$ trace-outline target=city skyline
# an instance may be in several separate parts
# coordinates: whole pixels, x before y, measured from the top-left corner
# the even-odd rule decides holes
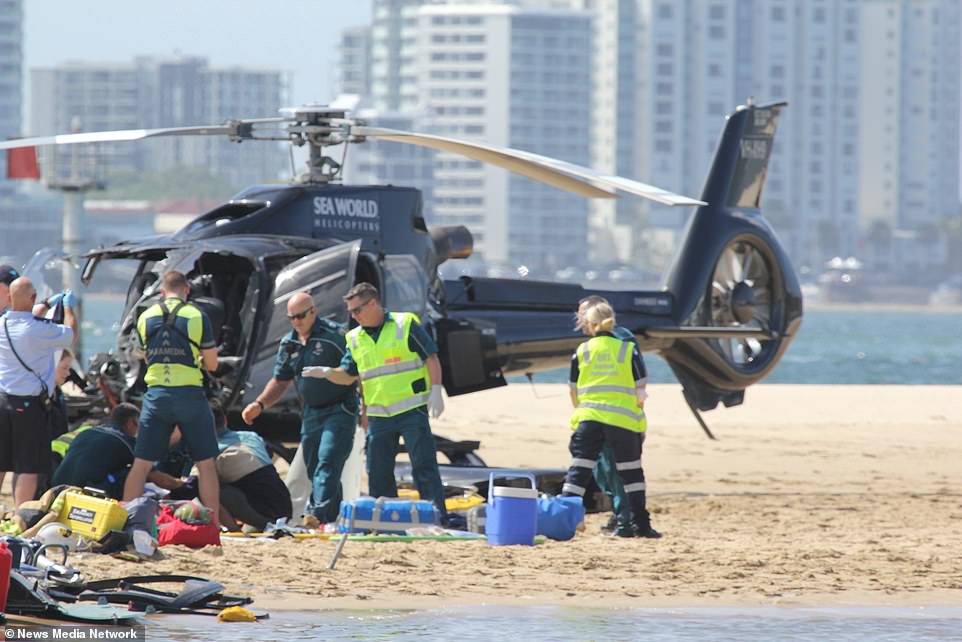
[[[138,56],[168,58],[178,55],[207,57],[212,67],[221,68],[236,65],[259,68],[275,68],[294,73],[293,91],[289,94],[294,105],[332,99],[335,76],[336,44],[342,30],[370,22],[370,0],[364,0],[337,7],[337,12],[326,12],[321,4],[308,0],[289,0],[281,13],[275,5],[247,4],[239,11],[237,4],[226,0],[209,0],[203,3],[175,0],[156,5],[145,5],[113,0],[102,0],[94,4],[57,2],[53,0],[34,0],[23,3],[23,74],[28,83],[31,68],[56,67],[69,61],[130,63]],[[24,87],[23,124],[30,125],[29,87]],[[322,39],[303,25],[312,23],[323,24]],[[283,43],[283,46],[259,47],[257,43]],[[274,114],[239,114],[248,117],[269,116]]]
[[[791,254],[804,266],[818,266],[826,253],[861,254],[873,225],[903,246],[958,209],[958,146],[943,144],[958,128],[958,47],[946,49],[937,39],[939,29],[954,29],[959,13],[943,0],[924,2],[846,0],[838,3],[756,0],[672,4],[656,0],[616,1],[615,6],[635,6],[639,12],[638,29],[600,30],[596,38],[618,44],[603,54],[612,62],[623,62],[622,53],[636,52],[638,69],[595,79],[591,133],[571,138],[592,140],[592,150],[570,160],[695,195],[717,135],[717,120],[748,94],[791,101],[776,154],[764,205],[768,219],[787,235]],[[336,82],[345,76],[335,62],[342,33],[371,29],[370,97],[373,108],[416,115],[411,128],[478,138],[507,126],[512,134],[489,143],[535,150],[537,141],[516,141],[514,131],[530,130],[513,121],[531,111],[535,124],[556,108],[528,104],[519,97],[531,88],[511,88],[511,106],[506,110],[486,98],[467,106],[464,90],[448,69],[456,59],[477,67],[492,97],[491,84],[506,74],[528,74],[529,54],[509,55],[508,67],[488,64],[483,46],[472,52],[458,50],[497,37],[485,27],[478,43],[443,41],[444,35],[426,36],[423,5],[477,7],[491,5],[417,0],[378,0],[326,21],[323,41],[286,37],[284,48],[251,46],[279,41],[285,18],[274,11],[253,8],[238,27],[219,19],[227,5],[218,1],[184,13],[191,19],[180,25],[170,11],[136,11],[112,1],[84,14],[96,27],[63,10],[48,20],[35,3],[24,6],[24,81],[29,81],[35,69],[69,63],[129,63],[137,57],[203,56],[215,68],[272,68],[291,72],[290,104],[334,98]],[[468,212],[465,186],[479,187],[479,177],[445,175],[445,159],[439,156],[434,173],[437,188],[457,188],[450,194],[427,199],[446,222],[467,222],[483,228],[478,247],[501,235],[488,254],[501,261],[510,258],[505,226],[488,220],[507,214],[503,206]],[[617,213],[597,207],[593,215],[623,243],[632,239],[636,219],[628,208],[641,210],[649,228],[671,234],[617,248],[624,257],[644,255],[653,242],[667,251],[680,229],[681,217],[636,203]],[[119,46],[96,37],[103,24],[130,25],[152,21],[148,38],[132,38],[140,29],[119,30]],[[550,4],[554,11],[606,3],[525,0],[508,3],[527,11]],[[639,89],[602,97],[599,88],[627,79]],[[931,115],[924,138],[911,135],[912,113]],[[308,3],[300,3],[284,15],[312,16],[319,10]],[[919,247],[906,249],[916,258],[937,263],[944,259]],[[91,36],[72,47],[43,46],[44,40],[71,45],[78,30]],[[630,138],[635,159],[622,155],[621,144]],[[610,24],[622,25],[625,15],[610,12]],[[599,104],[613,108],[599,119]],[[38,111],[24,108],[25,123]],[[434,86],[445,73],[449,87]],[[398,56],[395,65],[380,52]],[[871,61],[889,59],[885,69]],[[595,239],[596,244],[611,245],[611,239]],[[25,87],[24,102],[35,92]]]
[[[433,0],[374,0],[370,30],[352,29],[341,45],[343,77],[363,89],[375,110],[410,118],[414,129],[516,147],[556,157],[535,140],[515,140],[513,133],[531,130],[521,122],[530,114],[548,126],[559,121],[558,106],[567,102],[564,91],[544,105],[532,87],[512,87],[510,109],[502,110],[488,99],[503,77],[565,79],[569,74],[556,53],[557,69],[533,69],[531,52],[509,51],[505,68],[490,65],[504,55],[496,49],[485,52],[485,42],[499,41],[494,19],[460,19],[451,35],[428,34],[438,11],[483,12],[505,3],[517,11],[591,11],[595,22],[591,79],[594,110],[584,119],[565,118],[568,142],[581,139],[574,123],[590,122],[592,147],[580,163],[689,195],[699,194],[724,116],[751,95],[760,103],[785,100],[792,104],[783,117],[762,205],[768,219],[783,236],[792,256],[804,270],[817,269],[832,257],[860,255],[883,269],[904,263],[924,272],[944,264],[947,250],[932,233],[959,215],[959,7],[951,0],[837,0],[692,0],[686,3],[663,0],[520,0],[498,3]],[[619,260],[654,267],[670,258],[686,219],[676,210],[626,198],[616,213],[609,204],[592,203],[591,255],[610,261],[613,246]],[[504,262],[516,234],[488,243],[500,217],[528,219],[530,205],[516,215],[482,197],[476,204],[485,214],[464,219],[485,230],[481,250],[489,261]],[[463,172],[450,182],[442,175],[447,161],[439,155],[434,164],[434,190],[457,186],[460,208],[470,187]],[[425,208],[429,222],[451,221],[437,193],[433,210]],[[538,257],[540,243],[523,242],[526,255]],[[512,133],[507,141],[497,137],[502,126]],[[545,246],[555,245],[541,228]]]

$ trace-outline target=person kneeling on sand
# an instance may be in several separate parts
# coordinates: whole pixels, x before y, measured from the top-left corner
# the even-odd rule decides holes
[[[62,461],[56,468],[52,478],[52,485],[67,485],[96,488],[103,491],[107,496],[116,499],[121,499],[128,471],[134,460],[135,445],[138,432],[139,409],[133,404],[124,402],[114,407],[107,422],[80,432],[67,444]],[[162,488],[173,489],[183,485],[179,479],[157,470],[151,470],[146,478]]]
[[[646,487],[640,454],[647,425],[643,407],[645,397],[643,369],[637,347],[611,334],[616,324],[614,311],[608,303],[597,303],[586,310],[583,315],[586,331],[592,338],[580,345],[572,358],[570,378],[570,395],[575,409],[570,422],[575,429],[569,444],[572,460],[562,488],[562,495],[583,497],[602,447],[608,443],[613,453],[617,470],[627,495],[631,511],[631,531],[615,530],[616,536],[657,538],[661,535],[652,528],[646,505]]]
[[[258,434],[251,431],[236,431],[228,429],[224,410],[219,401],[213,400],[210,405],[214,419],[220,455],[215,459],[220,483],[220,522],[230,530],[237,530],[236,521],[240,521],[259,531],[263,530],[267,523],[282,518],[290,519],[292,515],[292,505],[290,493],[274,466],[265,442]]]

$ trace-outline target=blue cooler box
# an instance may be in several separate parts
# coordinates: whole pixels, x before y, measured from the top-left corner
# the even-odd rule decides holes
[[[439,512],[432,502],[425,500],[413,500],[397,498],[386,498],[360,497],[350,501],[342,501],[338,523],[338,532],[365,533],[374,531],[387,534],[405,534],[406,529],[419,526],[439,524],[440,520]]]

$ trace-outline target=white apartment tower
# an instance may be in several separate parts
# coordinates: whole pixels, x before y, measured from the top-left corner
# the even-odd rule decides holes
[[[338,59],[336,74],[336,95],[351,94],[368,97],[371,93],[371,26],[361,26],[348,29],[341,34],[337,49]]]
[[[414,57],[417,37],[416,31],[417,11],[426,0],[373,0],[370,36],[370,85],[371,107],[376,110],[396,113],[412,111],[417,104]]]
[[[753,74],[752,92],[755,96],[790,101],[780,122],[762,210],[782,236],[795,263],[819,270],[825,260],[837,255],[855,255],[858,240],[857,203],[859,198],[857,146],[866,135],[858,118],[860,85],[860,57],[859,0],[792,2],[767,0],[758,16],[754,53],[757,64]]]
[[[960,4],[955,0],[864,0],[861,9],[862,33],[873,35],[862,39],[861,90],[859,116],[862,133],[858,151],[859,173],[858,221],[862,230],[871,239],[881,230],[883,238],[899,231],[904,238],[935,231],[942,218],[958,212],[959,172],[960,64]],[[921,256],[896,256],[890,253],[889,259],[904,263],[924,263]],[[892,248],[900,253],[907,248]]]
[[[724,114],[751,95],[759,102],[787,100],[791,106],[783,112],[763,199],[763,211],[781,236],[796,263],[817,270],[828,257],[862,254],[867,239],[880,224],[889,234],[929,227],[958,208],[959,176],[960,4],[953,0],[640,0],[640,89],[637,139],[641,180],[697,197],[720,131]],[[668,249],[686,217],[668,208],[647,205],[649,241],[661,232],[662,248]]]
[[[587,0],[585,6],[593,15],[592,60],[592,141],[591,156],[580,163],[613,174],[641,180],[636,160],[636,139],[638,83],[638,0]],[[590,261],[595,265],[615,262],[617,255],[628,262],[631,251],[632,230],[637,224],[639,202],[632,197],[617,200],[595,199],[589,203],[590,213],[589,237],[593,253]]]
[[[425,5],[418,11],[416,59],[419,116],[430,132],[525,150],[582,164],[590,157],[591,59],[591,14],[581,11],[529,8],[507,5],[459,5]],[[587,200],[457,155],[438,154],[434,174],[434,222],[438,224],[464,224],[474,232],[476,249],[486,261],[550,269],[583,264],[587,253]]]
[[[685,2],[641,0],[642,16],[639,129],[640,173],[644,180],[673,191],[699,196],[726,114],[751,95],[759,102],[788,100],[791,104],[781,119],[763,200],[764,213],[781,235],[795,261],[810,265],[819,262],[824,251],[833,255],[854,244],[857,231],[854,217],[857,187],[856,157],[859,56],[857,22],[859,0],[689,0]],[[662,262],[686,218],[684,212],[647,204],[650,240],[661,232]]]

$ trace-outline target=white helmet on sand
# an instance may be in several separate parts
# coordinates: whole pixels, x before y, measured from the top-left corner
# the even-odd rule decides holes
[[[43,526],[34,538],[38,541],[47,546],[65,547],[69,552],[74,550],[80,545],[80,536],[76,534],[67,526],[59,522],[53,522]]]

